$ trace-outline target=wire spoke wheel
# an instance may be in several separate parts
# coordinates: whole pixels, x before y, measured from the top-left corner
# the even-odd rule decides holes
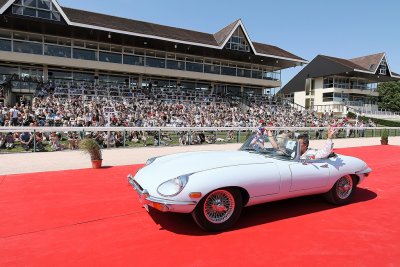
[[[345,205],[351,202],[353,196],[356,190],[356,186],[358,182],[357,177],[347,174],[338,179],[332,188],[326,193],[324,195],[327,201],[335,205]]]
[[[222,231],[231,227],[236,223],[241,213],[243,205],[243,199],[240,190],[236,188],[222,188],[211,192],[202,198],[192,213],[192,216],[198,226],[207,231]]]
[[[338,180],[336,187],[336,191],[337,195],[340,199],[346,199],[351,195],[353,188],[353,179],[349,176],[344,176]]]
[[[216,224],[220,224],[225,222],[231,217],[234,212],[235,208],[235,200],[233,195],[229,191],[223,190],[218,190],[211,193],[206,199],[204,203],[204,214],[207,220],[212,223]]]

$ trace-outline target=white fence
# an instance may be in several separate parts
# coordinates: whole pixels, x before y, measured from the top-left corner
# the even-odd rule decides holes
[[[229,131],[253,131],[257,129],[257,127],[0,127],[0,132],[35,132],[33,131],[42,132],[118,132],[149,131],[175,132],[190,131],[194,132],[209,131],[220,131],[224,132]],[[268,129],[282,131],[280,130],[291,131],[302,131],[300,132],[309,131],[325,130],[329,127],[267,127]],[[339,129],[347,130],[345,129],[360,130],[381,130],[386,129],[395,131],[399,131],[400,127],[336,127],[335,129],[341,130]]]
[[[28,132],[33,133],[33,142],[32,151],[36,152],[37,145],[36,138],[36,133],[59,133],[64,141],[68,143],[68,133],[73,132],[80,133],[79,139],[85,137],[86,133],[107,133],[108,137],[112,133],[117,133],[121,136],[123,140],[120,146],[125,147],[149,145],[159,146],[166,145],[182,145],[179,139],[184,136],[186,141],[184,145],[202,144],[193,140],[198,139],[200,133],[209,137],[212,142],[204,142],[205,143],[241,143],[245,141],[249,133],[257,129],[257,127],[0,127],[0,134],[9,133],[19,133]],[[337,127],[337,136],[334,138],[354,138],[377,137],[381,136],[383,129],[389,130],[389,136],[400,136],[400,127]],[[326,133],[327,127],[269,127],[269,129],[276,131],[287,131],[303,133],[308,133],[311,139],[321,139],[326,138]],[[151,134],[144,141],[133,143],[128,137],[134,132],[141,133],[146,132]],[[162,142],[162,137],[166,134],[174,137],[168,142]],[[108,148],[110,147],[109,141],[105,140],[103,145]]]

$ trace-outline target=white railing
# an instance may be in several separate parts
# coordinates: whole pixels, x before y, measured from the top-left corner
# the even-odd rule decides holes
[[[393,117],[399,117],[400,115],[400,113],[398,112],[394,112],[386,110],[372,110],[374,111],[369,111],[365,112],[365,114],[372,115],[382,116]]]
[[[0,127],[0,133],[17,133],[28,132],[33,133],[37,132],[44,133],[50,133],[55,132],[59,133],[74,132],[79,132],[83,133],[92,132],[119,132],[123,133],[136,132],[168,132],[172,133],[183,132],[195,133],[200,132],[237,132],[240,136],[240,132],[256,131],[257,127],[18,127],[12,126],[10,127]],[[389,130],[390,136],[400,136],[400,127],[336,127],[336,129],[339,134],[336,138],[345,138],[346,136],[341,137],[340,133],[351,131],[364,133],[360,137],[378,137],[384,129]],[[269,130],[276,131],[305,132],[314,133],[318,131],[323,132],[327,130],[327,127],[268,127]]]
[[[195,138],[199,136],[201,132],[211,138],[203,143],[221,143],[243,143],[248,136],[249,132],[257,129],[257,127],[0,127],[0,134],[9,133],[19,133],[28,132],[33,133],[33,143],[29,148],[35,153],[37,148],[36,135],[39,133],[46,134],[55,132],[60,134],[62,140],[69,143],[68,132],[79,132],[80,137],[74,137],[75,142],[84,137],[88,133],[98,132],[107,133],[107,137],[112,133],[118,133],[123,136],[123,142],[118,146],[123,147],[134,145],[135,147],[149,145],[158,146],[169,145],[173,143],[173,145],[196,145],[204,142],[195,142]],[[377,137],[381,136],[383,129],[389,129],[389,136],[400,136],[400,127],[337,127],[338,132],[336,138],[352,138]],[[308,133],[311,139],[324,139],[327,127],[269,127],[269,129],[277,131],[285,130],[286,131]],[[149,132],[153,133],[135,144],[131,143],[128,136],[134,132],[138,133]],[[170,133],[173,135],[168,135],[171,141],[165,142],[162,136],[166,133]],[[110,144],[107,139],[103,141],[103,146],[110,148]],[[184,138],[185,142],[182,144],[179,138]],[[48,138],[45,145],[50,142]],[[0,153],[6,150],[2,149]]]
[[[143,131],[150,132],[200,132],[204,131],[211,132],[215,131],[219,132],[236,131],[236,132],[253,131],[259,127],[22,127],[15,127],[0,127],[0,133],[17,132],[87,132],[139,132]],[[281,131],[304,132],[308,131],[312,132],[320,130],[326,130],[328,127],[267,127],[271,130]],[[379,131],[385,129],[396,131],[400,131],[400,127],[336,127],[337,130],[362,130]]]

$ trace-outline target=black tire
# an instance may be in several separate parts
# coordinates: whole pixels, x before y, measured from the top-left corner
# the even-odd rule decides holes
[[[356,188],[356,184],[357,182],[355,178],[350,175],[346,175],[338,179],[338,180],[331,189],[331,190],[326,193],[325,192],[324,198],[325,197],[327,201],[335,205],[345,205],[351,202],[354,192]]]
[[[243,204],[242,196],[239,190],[234,188],[224,188],[215,190],[206,195],[198,204],[195,209],[192,213],[192,216],[197,224],[203,229],[207,231],[221,231],[229,228],[233,226],[236,222],[240,216],[242,210]]]

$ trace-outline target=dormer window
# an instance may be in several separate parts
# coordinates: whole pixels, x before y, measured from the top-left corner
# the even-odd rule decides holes
[[[239,26],[232,35],[225,47],[227,49],[233,50],[246,52],[250,52],[250,46],[248,41],[247,40],[243,31]]]
[[[386,60],[387,59],[383,58],[379,66],[379,74],[384,75],[388,74],[387,73],[387,65]]]
[[[13,3],[12,9],[12,14],[19,15],[44,19],[58,21],[60,21],[61,17],[60,14],[54,5],[51,0],[18,0]]]

